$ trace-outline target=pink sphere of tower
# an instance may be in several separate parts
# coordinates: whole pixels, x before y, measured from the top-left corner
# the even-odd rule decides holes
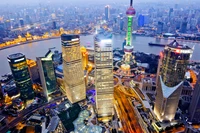
[[[128,7],[130,8],[126,11],[126,15],[130,16],[128,15],[133,16],[137,13],[136,12],[135,9],[132,7]]]

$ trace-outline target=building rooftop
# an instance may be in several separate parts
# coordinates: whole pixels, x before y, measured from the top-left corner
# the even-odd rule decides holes
[[[112,34],[109,32],[102,32],[98,33],[95,37],[95,39],[99,40],[103,40],[112,39]]]
[[[61,40],[64,41],[72,41],[72,39],[76,39],[81,37],[80,36],[75,34],[62,34],[61,36]]]
[[[19,57],[24,57],[24,54],[20,53],[14,53],[16,54],[12,54],[8,56],[8,58],[12,59],[21,58]]]
[[[191,49],[191,48],[185,45],[183,45],[179,44],[175,39],[174,41],[167,45],[168,46],[174,48],[182,49],[187,50]]]
[[[60,120],[58,116],[53,116],[51,119],[51,120],[47,128],[48,131],[51,132],[55,131],[57,127],[57,125],[58,125]]]

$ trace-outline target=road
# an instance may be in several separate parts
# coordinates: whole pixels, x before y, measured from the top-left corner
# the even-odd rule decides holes
[[[3,127],[0,131],[0,133],[5,133],[10,129],[17,125],[17,123],[18,123],[24,119],[22,118],[34,112],[39,109],[44,107],[48,105],[56,102],[57,101],[61,100],[63,97],[64,96],[60,97],[59,97],[50,102],[42,104],[38,106],[32,108],[28,108],[24,110],[19,113],[18,117],[17,117],[11,121],[11,122],[6,125],[8,126]]]
[[[136,117],[136,113],[135,113],[133,108],[128,99],[129,95],[127,98],[126,94],[125,94],[120,90],[120,86],[119,86],[115,88],[114,93],[115,103],[117,110],[117,111],[119,114],[123,129],[124,132],[127,133],[143,133],[143,131],[141,127],[138,122],[138,118]]]

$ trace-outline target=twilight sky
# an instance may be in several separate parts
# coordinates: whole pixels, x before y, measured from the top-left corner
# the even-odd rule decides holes
[[[10,3],[17,4],[26,4],[31,3],[29,4],[38,3],[48,3],[46,2],[55,3],[72,3],[70,4],[74,3],[72,4],[77,3],[85,3],[85,4],[90,2],[91,3],[103,3],[107,4],[105,3],[117,2],[121,2],[125,3],[127,1],[128,4],[129,2],[129,0],[0,0],[0,4],[12,4]],[[172,2],[174,3],[187,2],[189,3],[197,1],[199,0],[166,0],[168,1],[164,0],[134,0],[134,2],[159,2],[172,3]]]

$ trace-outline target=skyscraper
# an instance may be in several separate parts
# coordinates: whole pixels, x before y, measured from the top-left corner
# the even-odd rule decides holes
[[[40,79],[38,69],[37,64],[35,60],[27,59],[27,63],[30,76],[32,82],[36,82]]]
[[[113,91],[114,87],[113,76],[113,62],[112,43],[112,35],[109,33],[105,34],[98,34],[94,37],[95,43],[95,78],[96,98],[96,110],[99,120],[100,120],[104,121],[109,120],[104,118],[112,117],[113,113]]]
[[[138,25],[139,27],[143,27],[144,25],[144,17],[141,13],[138,18]]]
[[[52,29],[56,29],[57,27],[56,21],[53,21],[52,24]]]
[[[124,26],[124,22],[122,17],[120,20],[120,30],[123,31]]]
[[[185,73],[187,70],[187,66],[189,62],[190,57],[193,51],[192,49],[187,46],[183,45],[180,45],[178,42],[174,41],[173,42],[166,46],[165,46],[162,59],[160,60],[163,62],[158,64],[162,64],[159,71],[157,84],[156,95],[155,106],[154,111],[157,116],[161,121],[164,120],[170,120],[174,119],[175,114],[178,106],[179,98],[181,94],[182,88],[182,84],[184,79]]]
[[[16,85],[16,86],[20,91],[20,97],[23,101],[27,102],[28,105],[29,101],[33,100],[34,96],[34,92],[32,88],[32,84],[29,73],[25,55],[24,55],[21,53],[15,53],[17,54],[12,54],[7,57],[8,59],[9,64],[15,81]]]
[[[186,33],[187,29],[187,19],[186,18],[182,21],[181,26],[181,31],[182,33]]]
[[[11,30],[12,24],[11,26],[11,21],[10,20],[6,20],[5,22],[5,26],[6,30]]]
[[[132,41],[132,29],[133,17],[135,16],[136,12],[134,8],[132,6],[132,0],[130,2],[130,6],[126,12],[126,14],[128,18],[127,32],[126,37],[126,45],[124,46],[124,50],[125,54],[124,57],[124,61],[126,65],[130,65],[130,63],[133,58],[132,54],[133,50],[134,46],[133,48]]]
[[[108,21],[110,17],[110,7],[111,6],[107,5],[105,7],[105,20]]]
[[[86,90],[84,78],[84,73],[82,67],[82,57],[80,49],[80,39],[79,35],[70,35],[64,34],[62,35],[61,36],[62,50],[63,64],[64,82],[65,92],[64,92],[67,96],[71,103],[74,103],[85,99],[86,97]]]
[[[22,27],[24,27],[24,22],[23,18],[20,18],[19,20],[21,28]]]
[[[199,73],[197,82],[196,83],[192,98],[192,100],[189,107],[189,120],[193,122],[200,122],[200,73]]]
[[[52,58],[53,53],[49,50],[45,56],[46,57],[37,57],[37,64],[39,71],[40,78],[44,92],[44,94],[48,101],[50,99],[49,95],[56,91],[56,78],[55,74],[54,69]]]
[[[163,32],[164,23],[159,21],[157,27],[157,32],[158,34],[162,34]]]
[[[169,11],[169,18],[171,18],[173,12],[173,8],[170,8]]]

